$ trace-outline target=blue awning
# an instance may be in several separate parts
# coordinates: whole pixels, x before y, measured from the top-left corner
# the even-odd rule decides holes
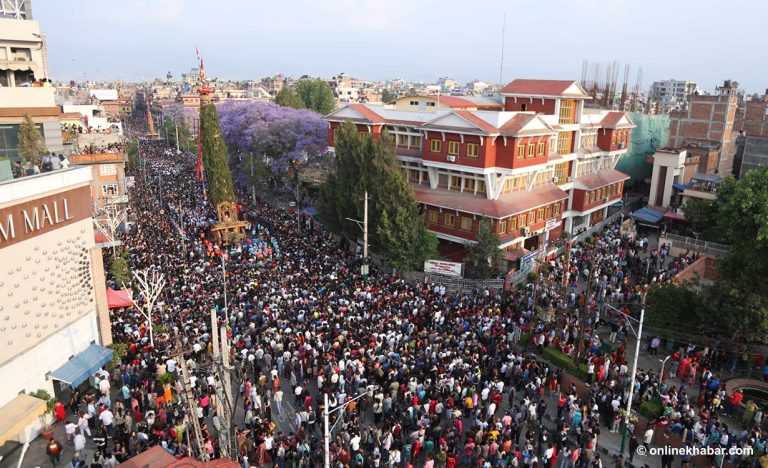
[[[687,186],[686,184],[673,184],[673,188],[674,188],[678,190],[684,190],[688,187]]]
[[[317,216],[318,215],[318,211],[315,207],[311,206],[304,209],[303,212],[313,217]]]
[[[111,360],[113,355],[113,351],[100,345],[93,344],[76,355],[66,363],[51,373],[50,378],[58,380],[73,387],[76,387],[93,375],[105,364]]]
[[[633,217],[649,223],[654,224],[660,221],[663,217],[664,213],[657,211],[647,207],[644,207],[632,213],[631,216]]]

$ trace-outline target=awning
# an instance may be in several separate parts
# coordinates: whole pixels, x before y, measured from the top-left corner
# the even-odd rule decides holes
[[[108,308],[130,307],[133,304],[130,299],[132,296],[132,290],[128,288],[120,290],[115,290],[111,288],[107,288],[106,292],[108,305]]]
[[[680,213],[668,212],[663,215],[664,219],[668,219],[674,221],[679,221],[683,222],[687,221],[687,219],[684,214]]]
[[[696,180],[716,183],[721,182],[725,179],[722,176],[710,174],[702,173],[695,173],[691,179]]]
[[[316,207],[311,206],[306,208],[305,209],[304,207],[303,212],[313,217],[317,216],[318,215],[318,211]]]
[[[9,441],[28,442],[21,434],[30,423],[37,421],[39,416],[45,413],[46,409],[46,402],[37,398],[23,393],[18,395],[7,404],[0,408],[0,414],[4,414],[0,421],[0,447]]]
[[[98,371],[101,367],[112,359],[113,351],[100,345],[92,344],[82,352],[76,355],[66,363],[54,371],[49,374],[52,379],[60,381],[73,387],[76,387]]]
[[[686,184],[673,184],[673,188],[674,188],[678,190],[684,190],[688,187],[687,186]]]
[[[36,62],[26,61],[4,60],[0,60],[0,70],[25,71],[37,71],[37,66]]]
[[[633,217],[652,224],[658,223],[665,214],[647,207],[644,207],[632,213],[631,216]]]

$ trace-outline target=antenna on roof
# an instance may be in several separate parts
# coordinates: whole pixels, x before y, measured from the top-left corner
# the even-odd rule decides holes
[[[506,17],[506,13],[504,13],[503,18],[502,28],[501,51],[500,63],[499,84],[499,91],[503,85],[503,73],[504,53],[505,31]]]

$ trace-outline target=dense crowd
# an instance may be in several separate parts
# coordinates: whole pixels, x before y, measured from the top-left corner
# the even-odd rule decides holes
[[[75,437],[90,425],[106,437],[104,451],[121,461],[156,444],[179,457],[190,453],[189,417],[200,419],[204,450],[213,458],[221,456],[233,436],[242,465],[319,466],[323,449],[323,405],[327,394],[332,427],[330,454],[332,466],[542,466],[579,467],[603,465],[597,450],[602,430],[619,431],[630,378],[623,341],[634,304],[643,300],[645,280],[664,281],[692,257],[670,259],[666,246],[648,255],[648,240],[621,235],[618,225],[609,227],[591,243],[572,246],[568,255],[549,261],[545,279],[515,291],[480,290],[457,294],[431,283],[412,284],[375,269],[366,281],[361,278],[356,250],[309,219],[259,203],[242,207],[241,216],[250,222],[247,240],[228,248],[212,243],[207,233],[215,218],[190,159],[181,160],[159,143],[141,144],[147,168],[131,194],[131,217],[138,222],[123,238],[133,270],[154,269],[164,274],[167,284],[155,311],[154,347],[143,316],[133,308],[112,311],[114,340],[127,346],[127,352],[110,379],[102,379],[99,392],[87,401]],[[695,445],[717,433],[717,444],[764,445],[765,435],[751,419],[742,433],[724,426],[713,412],[691,415],[694,405],[706,410],[718,393],[703,391],[703,401],[693,401],[689,395],[695,384],[712,386],[711,376],[700,376],[680,387],[669,386],[651,369],[638,369],[635,397],[638,402],[658,398],[664,402],[664,420],[652,421],[640,438],[630,437],[630,447],[650,442],[657,421],[670,431],[686,431],[683,438]],[[217,326],[227,324],[236,385],[234,431],[226,431],[220,396],[221,376],[212,361],[211,309],[217,309]],[[537,356],[548,346],[579,359],[589,371],[589,386],[566,383],[562,371]],[[185,393],[179,374],[180,358],[192,373],[189,385],[199,414],[187,414],[180,400]],[[610,337],[601,339],[597,327],[609,327]],[[623,312],[607,314],[604,304],[612,304]],[[683,350],[684,359],[700,351],[695,347]],[[552,311],[551,320],[544,320],[542,311]],[[76,395],[72,408],[82,408]]]

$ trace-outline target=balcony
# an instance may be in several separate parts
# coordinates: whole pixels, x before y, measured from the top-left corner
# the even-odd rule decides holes
[[[0,87],[0,102],[3,108],[55,108],[55,114],[57,117],[60,111],[55,102],[55,88],[51,87]]]

